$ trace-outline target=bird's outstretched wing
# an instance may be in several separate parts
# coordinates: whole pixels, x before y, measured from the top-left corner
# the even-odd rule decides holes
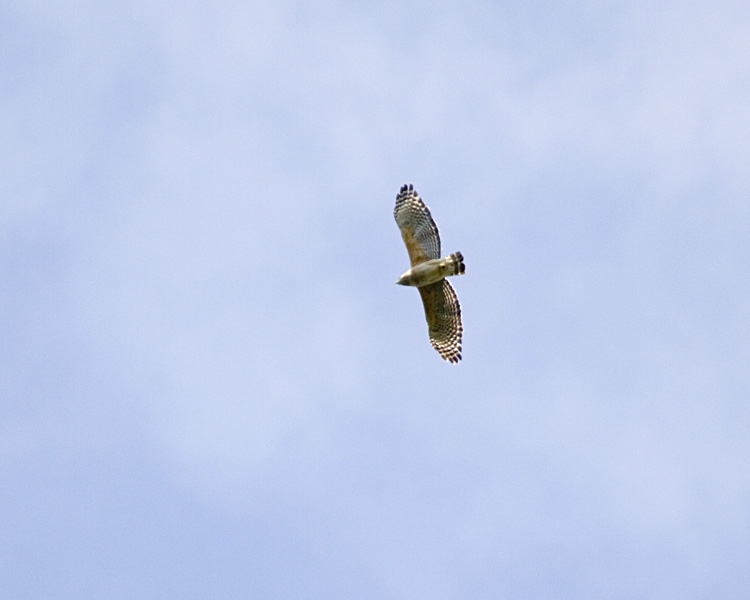
[[[438,229],[431,215],[429,210],[411,184],[403,186],[397,196],[394,211],[394,216],[400,230],[408,252],[412,266],[433,259],[440,258],[440,239]]]
[[[444,359],[452,363],[457,363],[461,360],[462,326],[460,305],[456,293],[452,286],[447,280],[443,279],[435,283],[418,288],[423,301],[430,339],[432,345]]]

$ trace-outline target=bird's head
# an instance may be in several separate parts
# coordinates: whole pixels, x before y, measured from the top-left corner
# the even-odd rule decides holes
[[[406,286],[411,285],[411,270],[410,270],[405,273],[397,280],[397,284]]]

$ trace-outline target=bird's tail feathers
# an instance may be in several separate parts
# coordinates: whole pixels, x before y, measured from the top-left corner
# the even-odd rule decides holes
[[[451,261],[452,271],[451,275],[461,275],[465,273],[465,267],[463,255],[459,252],[457,252],[452,254],[447,258]]]

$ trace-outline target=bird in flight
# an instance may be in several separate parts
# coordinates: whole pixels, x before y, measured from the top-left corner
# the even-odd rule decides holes
[[[458,252],[441,259],[441,245],[438,230],[429,210],[411,184],[402,186],[396,198],[394,216],[403,238],[410,258],[411,268],[398,279],[397,284],[417,287],[423,302],[431,344],[446,361],[456,364],[461,360],[462,326],[460,305],[455,290],[445,278],[449,276],[465,274],[465,267],[462,254]]]

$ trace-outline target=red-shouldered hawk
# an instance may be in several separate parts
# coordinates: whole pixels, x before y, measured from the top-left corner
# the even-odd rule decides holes
[[[394,215],[407,248],[411,263],[411,268],[401,276],[397,283],[417,287],[421,295],[428,325],[431,344],[445,360],[455,364],[461,360],[462,323],[460,305],[455,291],[445,277],[464,274],[465,268],[462,254],[457,252],[445,258],[441,258],[439,233],[428,209],[411,184],[402,186],[396,200]]]

